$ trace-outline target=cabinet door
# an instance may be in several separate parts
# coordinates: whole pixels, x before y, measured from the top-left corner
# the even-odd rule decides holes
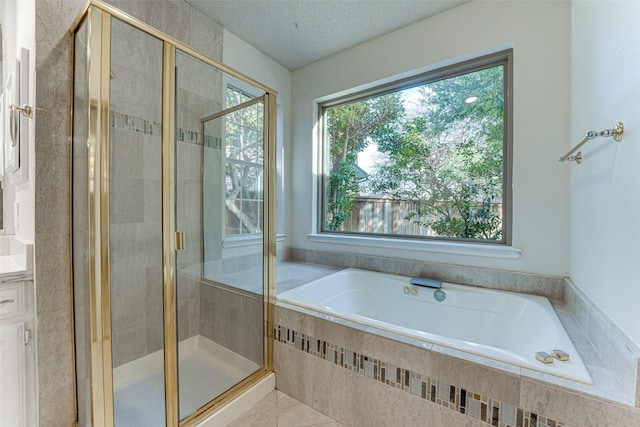
[[[25,364],[24,323],[13,323],[15,324],[3,325],[0,329],[0,425],[21,427],[25,425]]]

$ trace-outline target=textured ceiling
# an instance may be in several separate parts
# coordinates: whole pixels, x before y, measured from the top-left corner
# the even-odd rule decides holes
[[[469,0],[313,0],[185,0],[230,31],[290,70],[295,70],[323,58],[464,3]]]

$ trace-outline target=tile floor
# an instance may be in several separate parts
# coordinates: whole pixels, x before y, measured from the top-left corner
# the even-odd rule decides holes
[[[279,391],[274,390],[256,404],[253,408],[230,424],[228,427],[345,427],[345,426],[305,405],[298,401]]]

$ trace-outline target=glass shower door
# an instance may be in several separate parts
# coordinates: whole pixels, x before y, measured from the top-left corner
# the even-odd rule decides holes
[[[229,77],[211,66],[177,51],[176,67],[175,216],[179,242],[176,259],[179,418],[183,420],[264,366],[263,295],[263,219],[264,105],[261,97],[221,111],[235,102],[230,98]]]
[[[109,255],[114,413],[114,421],[117,426],[153,427],[166,425],[165,416],[163,302],[162,213],[162,70],[163,46],[162,41],[116,18],[111,18],[109,145],[109,201]]]
[[[274,280],[275,246],[274,203],[273,190],[275,119],[268,113],[275,111],[275,92],[108,5],[92,2],[75,25],[74,61],[73,162],[73,264],[78,425],[160,427],[196,424],[272,372],[272,346],[264,331],[272,316],[271,294]]]

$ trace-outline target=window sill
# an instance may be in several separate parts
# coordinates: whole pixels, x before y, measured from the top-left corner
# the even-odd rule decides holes
[[[494,244],[471,243],[455,242],[432,241],[356,236],[344,236],[332,234],[307,234],[309,241],[344,245],[374,247],[388,249],[410,250],[415,251],[432,253],[508,259],[519,259],[523,250],[512,247]]]
[[[251,246],[255,245],[262,244],[263,240],[262,234],[258,235],[240,236],[234,237],[230,237],[226,238],[223,242],[223,248],[231,248],[247,246]],[[285,234],[276,234],[276,242],[278,243],[284,241],[287,235]]]

